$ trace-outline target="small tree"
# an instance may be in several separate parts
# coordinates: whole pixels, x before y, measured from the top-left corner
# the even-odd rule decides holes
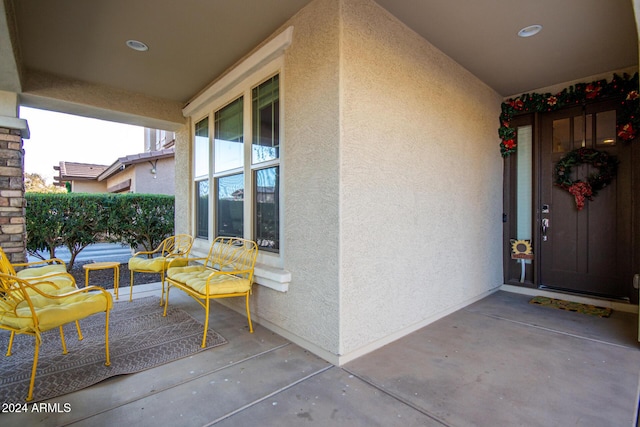
[[[63,244],[62,227],[63,223],[64,211],[61,205],[59,198],[50,194],[38,193],[26,193],[27,206],[26,213],[27,246],[27,250],[30,255],[41,259],[45,259],[40,253],[46,250],[50,253],[50,258],[55,258],[55,249]]]
[[[65,203],[64,205],[61,231],[63,244],[70,251],[70,260],[66,268],[69,270],[74,266],[75,259],[80,252],[89,245],[101,241],[106,232],[109,214],[107,208],[104,203],[106,195],[98,194],[93,195],[85,194],[64,193],[62,199]]]
[[[47,184],[45,179],[39,174],[35,173],[24,173],[25,190],[26,192],[45,193],[62,193],[66,191],[66,190],[60,187],[51,184]]]
[[[112,241],[117,241],[127,244],[134,250],[141,246],[147,251],[153,250],[167,237],[174,234],[174,216],[175,212],[173,196],[140,194],[125,194],[113,200],[114,204],[111,208],[115,214],[110,216],[108,227]]]

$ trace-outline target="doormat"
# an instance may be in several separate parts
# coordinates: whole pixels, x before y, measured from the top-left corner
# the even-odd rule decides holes
[[[557,299],[540,296],[536,296],[529,301],[528,303],[540,305],[563,310],[568,311],[581,313],[601,317],[609,317],[613,310],[610,308],[601,307],[587,304],[579,303]]]

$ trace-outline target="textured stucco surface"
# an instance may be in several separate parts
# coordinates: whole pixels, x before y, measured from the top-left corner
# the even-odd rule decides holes
[[[107,188],[106,183],[97,181],[81,181],[73,181],[72,188],[72,192],[79,193],[95,193],[106,192]]]
[[[181,115],[182,104],[179,102],[155,98],[102,85],[68,79],[40,72],[30,71],[26,76],[23,91],[20,95],[21,105],[35,108],[50,109],[76,115],[93,117],[102,119],[152,128],[175,131],[184,125],[186,119]]]
[[[175,131],[175,167],[174,171],[175,175],[174,189],[175,193],[175,230],[176,234],[185,233],[191,233],[190,223],[191,213],[191,174],[192,154],[190,132],[190,122],[187,118],[187,124]]]
[[[135,191],[136,187],[136,172],[134,167],[130,166],[129,167],[110,177],[105,181],[97,181],[102,183],[106,183],[106,188],[109,189],[123,183],[128,180],[131,180],[130,187],[126,192]]]
[[[285,51],[281,98],[284,106],[282,163],[284,214],[283,266],[293,277],[286,294],[256,285],[251,304],[254,318],[333,362],[373,348],[381,342],[456,307],[460,307],[501,284],[502,270],[501,229],[502,195],[502,161],[498,151],[497,122],[501,99],[496,93],[370,0],[315,0],[281,27],[294,26],[292,45]],[[180,168],[185,162],[176,156],[177,206],[183,203],[178,189],[184,182]],[[227,302],[243,312],[242,301]],[[178,140],[178,153],[185,146]]]
[[[293,43],[286,52],[283,80],[282,100],[284,104],[284,136],[282,165],[284,181],[284,268],[292,273],[292,282],[286,294],[257,286],[254,302],[258,316],[333,354],[337,354],[339,338],[338,318],[339,292],[338,261],[339,211],[338,201],[339,183],[338,169],[339,155],[339,63],[339,25],[337,0],[319,0],[306,7],[285,25],[294,25]]]
[[[174,195],[174,189],[175,171],[173,158],[158,159],[156,165],[156,178],[151,173],[152,166],[149,162],[135,165],[135,186],[134,188],[136,193],[158,194]]]
[[[342,5],[343,32],[341,57],[342,129],[340,148],[340,331],[340,354],[346,354],[468,302],[502,284],[502,161],[498,151],[496,124],[501,102],[499,95],[370,0],[343,0]]]

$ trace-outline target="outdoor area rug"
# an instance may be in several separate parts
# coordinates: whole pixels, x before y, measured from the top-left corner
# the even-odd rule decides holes
[[[34,401],[46,400],[88,387],[110,377],[138,372],[189,356],[202,350],[201,343],[204,326],[184,311],[170,306],[166,317],[162,316],[162,308],[157,297],[147,297],[124,302],[116,302],[110,313],[109,336],[111,366],[105,366],[104,314],[97,314],[79,321],[84,339],[79,341],[74,323],[64,326],[68,354],[63,356],[59,332],[59,328],[42,333],[42,340],[34,390]],[[10,334],[3,330],[0,334],[0,402],[11,403],[25,402],[27,396],[34,351],[34,336],[16,335],[11,356],[5,356]],[[210,329],[207,338],[207,349],[226,344],[226,339]]]
[[[602,317],[609,317],[613,310],[610,308],[601,307],[587,304],[573,302],[557,299],[540,296],[536,296],[529,301],[531,304],[535,304],[568,311],[592,315]]]

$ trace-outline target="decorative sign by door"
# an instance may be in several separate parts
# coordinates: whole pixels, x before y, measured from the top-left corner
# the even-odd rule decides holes
[[[521,265],[521,273],[520,282],[523,283],[525,278],[525,268],[526,260],[533,260],[534,257],[530,240],[517,239],[510,239],[511,243],[511,258],[519,261]]]

